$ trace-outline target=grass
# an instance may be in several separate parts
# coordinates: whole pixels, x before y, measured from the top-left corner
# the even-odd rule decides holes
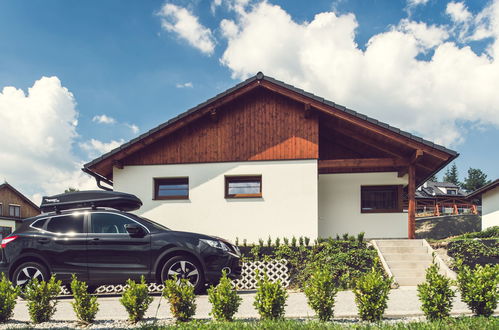
[[[369,330],[379,329],[388,330],[410,329],[413,330],[430,330],[451,329],[456,330],[499,329],[499,317],[493,317],[487,318],[481,317],[464,317],[460,318],[451,318],[444,320],[431,322],[421,321],[407,323],[403,322],[364,323],[360,322],[345,323],[331,322],[322,323],[317,321],[289,320],[271,321],[244,321],[240,320],[232,322],[225,322],[195,321],[187,323],[168,326],[161,326],[147,325],[137,329],[145,330],[174,329],[188,330],[195,329],[208,329],[212,330],[219,329],[228,329],[232,330],[245,329],[298,329],[302,330],[329,329],[346,329]]]

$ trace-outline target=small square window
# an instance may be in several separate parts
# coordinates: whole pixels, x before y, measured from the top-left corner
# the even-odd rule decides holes
[[[180,178],[154,178],[154,200],[164,200],[189,199],[189,188],[188,177],[184,177]]]
[[[257,198],[262,197],[262,176],[225,176],[225,198]]]
[[[396,185],[386,185],[382,186],[361,186],[361,213],[379,213],[402,212],[402,186]]]
[[[20,206],[18,205],[9,205],[9,216],[11,217],[15,217],[19,218],[20,216]]]

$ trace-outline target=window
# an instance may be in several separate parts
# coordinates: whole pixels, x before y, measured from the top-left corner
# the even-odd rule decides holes
[[[225,176],[225,198],[255,198],[262,197],[262,176]]]
[[[379,213],[398,212],[402,212],[402,186],[394,185],[388,185],[384,186],[361,186],[361,213]]]
[[[154,200],[164,200],[185,199],[189,199],[189,185],[187,176],[180,178],[154,178]]]
[[[131,219],[118,215],[110,213],[93,213],[92,218],[91,233],[110,234],[127,234],[126,227],[127,224],[135,223]]]
[[[14,205],[10,204],[9,207],[9,216],[12,217],[20,217],[20,206],[18,205]]]
[[[84,217],[81,213],[76,215],[70,215],[54,217],[50,219],[46,227],[47,231],[55,233],[65,234],[69,234],[84,233]]]
[[[45,218],[46,219],[41,219],[34,222],[31,226],[31,227],[41,229],[43,229],[43,227],[47,219]]]
[[[457,193],[457,189],[447,189],[447,194],[454,195],[458,194]]]
[[[0,203],[0,216],[4,215],[3,214],[3,205],[4,204]]]
[[[2,238],[6,237],[12,233],[12,228],[10,227],[4,226],[0,226],[0,239],[4,239]]]

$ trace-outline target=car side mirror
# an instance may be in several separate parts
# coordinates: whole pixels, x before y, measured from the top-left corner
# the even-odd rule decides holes
[[[144,235],[145,233],[144,229],[140,225],[136,224],[129,224],[125,225],[125,227],[126,231],[131,235]]]

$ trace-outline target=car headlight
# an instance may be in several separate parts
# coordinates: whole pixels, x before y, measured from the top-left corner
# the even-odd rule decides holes
[[[223,242],[217,240],[201,239],[202,242],[214,248],[220,249],[226,252],[230,252],[230,250],[228,246]]]

